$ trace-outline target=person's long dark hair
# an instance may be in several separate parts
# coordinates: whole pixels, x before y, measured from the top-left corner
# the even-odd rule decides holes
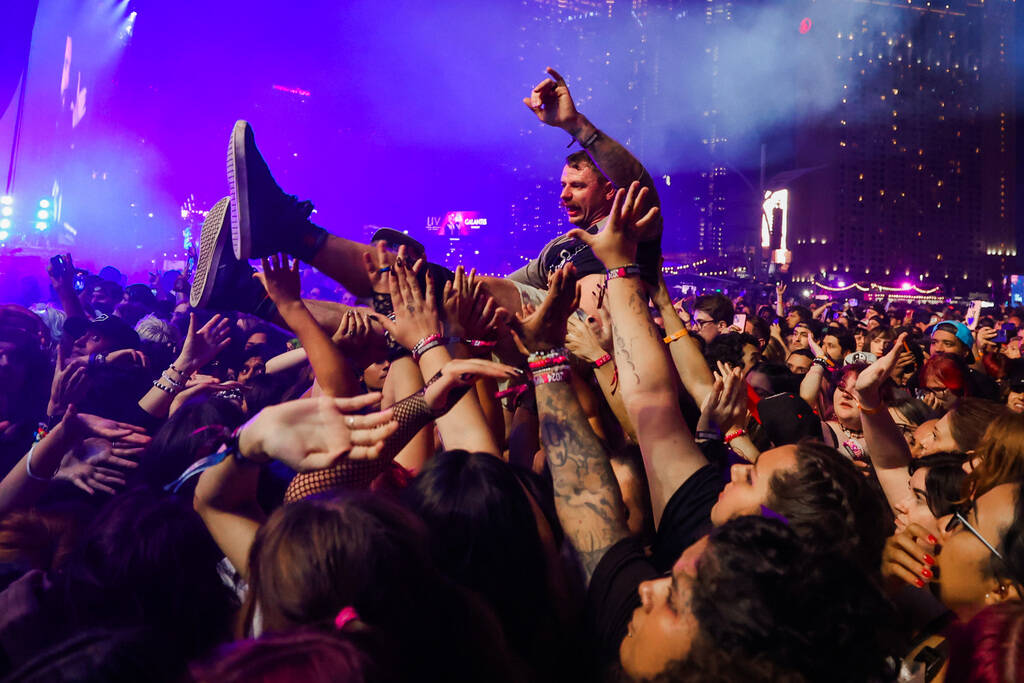
[[[333,630],[335,618],[344,607],[353,607],[361,620],[397,643],[396,663],[404,668],[404,678],[437,681],[515,680],[519,671],[506,656],[506,650],[498,623],[482,603],[471,599],[435,569],[429,548],[429,533],[421,521],[409,511],[379,495],[350,493],[339,496],[312,497],[284,505],[275,511],[257,533],[250,551],[248,578],[250,589],[243,607],[244,630],[252,632],[257,606],[264,632],[282,632],[309,627]]]
[[[533,662],[543,653],[552,652],[552,628],[557,621],[548,580],[548,564],[538,531],[536,518],[527,492],[508,464],[490,454],[453,450],[434,456],[406,491],[406,501],[429,528],[431,553],[439,568],[453,580],[481,595],[495,611],[513,648]]]

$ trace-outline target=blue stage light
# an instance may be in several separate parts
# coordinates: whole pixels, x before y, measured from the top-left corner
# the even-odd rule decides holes
[[[41,210],[37,212],[37,217],[42,220],[44,220],[48,219],[50,215],[48,211],[46,210]]]
[[[49,200],[44,198],[39,201],[39,206],[44,209],[49,208],[51,204]]]
[[[4,241],[5,240],[9,237],[9,235],[8,231],[4,230],[0,230],[0,242]]]
[[[34,224],[37,231],[45,231],[49,226],[48,222],[43,221],[39,221]]]

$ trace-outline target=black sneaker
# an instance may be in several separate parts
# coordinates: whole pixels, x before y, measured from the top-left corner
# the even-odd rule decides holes
[[[255,271],[247,262],[236,260],[229,244],[231,219],[230,198],[226,197],[216,203],[206,216],[201,231],[198,261],[190,293],[190,305],[195,308],[219,311],[235,311],[255,314],[268,319],[274,314],[274,309],[261,284],[251,276]]]
[[[298,200],[295,196],[285,194],[277,184],[255,144],[253,132],[248,122],[239,120],[234,126],[229,144],[227,158],[227,173],[233,207],[231,233],[234,256],[240,261],[265,257],[280,252],[285,252],[308,263],[326,238],[326,233],[308,221],[314,207],[311,202]]]

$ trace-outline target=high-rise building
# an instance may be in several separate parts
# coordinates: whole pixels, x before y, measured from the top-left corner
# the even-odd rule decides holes
[[[944,284],[948,293],[966,293],[998,289],[1017,252],[1010,188],[1015,185],[1014,85],[1012,68],[1013,0],[946,0],[940,3],[923,0],[874,0],[847,25],[817,21],[812,35],[800,45],[810,59],[833,59],[843,77],[834,83],[810,83],[803,97],[835,97],[836,107],[827,118],[798,132],[797,165],[806,170],[791,183],[790,221],[794,276],[800,279]],[[819,11],[842,4],[840,0],[820,0],[810,5]],[[820,12],[834,20],[836,13]]]

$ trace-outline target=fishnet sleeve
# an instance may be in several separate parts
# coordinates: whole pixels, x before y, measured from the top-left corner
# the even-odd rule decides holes
[[[396,432],[386,439],[384,448],[378,458],[371,460],[356,460],[346,459],[335,467],[296,475],[287,488],[284,499],[286,503],[329,491],[340,489],[367,489],[374,479],[388,468],[393,459],[410,440],[424,427],[436,418],[427,405],[420,391],[394,404],[394,419],[399,426]]]

